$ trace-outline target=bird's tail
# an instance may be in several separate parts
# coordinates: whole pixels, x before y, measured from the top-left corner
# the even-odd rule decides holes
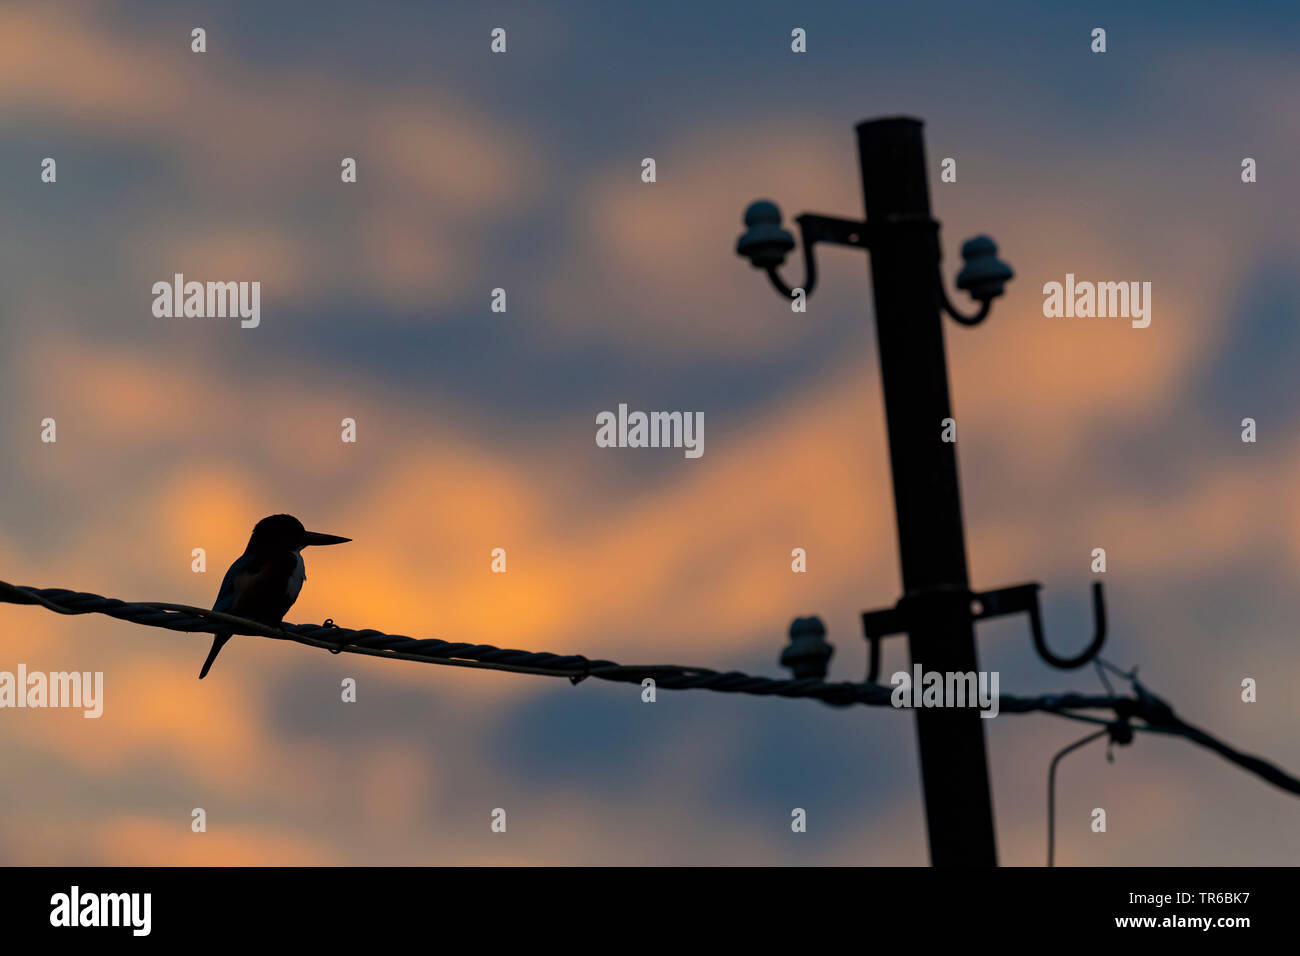
[[[228,634],[217,634],[214,639],[212,646],[200,672],[199,679],[203,679],[208,673],[219,652],[232,635]]]

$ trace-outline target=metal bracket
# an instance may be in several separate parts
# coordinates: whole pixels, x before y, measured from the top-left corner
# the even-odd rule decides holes
[[[1088,663],[1096,657],[1104,643],[1107,632],[1106,614],[1101,582],[1093,582],[1092,589],[1094,632],[1092,641],[1084,651],[1072,657],[1060,657],[1047,648],[1037,594],[1042,585],[1033,583],[983,592],[973,592],[968,589],[938,588],[906,594],[893,608],[862,612],[864,635],[869,644],[869,665],[867,681],[876,684],[880,667],[880,639],[908,632],[920,603],[962,597],[968,604],[968,613],[972,621],[1024,612],[1029,615],[1032,638],[1037,653],[1047,664],[1060,669],[1075,669]]]
[[[868,236],[871,230],[869,224],[863,221],[843,219],[824,215],[806,213],[798,216],[795,220],[799,225],[802,239],[806,245],[817,242],[823,242],[869,249]]]
[[[806,297],[810,297],[817,280],[817,272],[813,246],[819,242],[870,250],[872,241],[879,237],[883,227],[918,226],[932,230],[935,236],[934,244],[937,258],[938,248],[937,236],[939,225],[938,221],[928,216],[891,215],[872,222],[845,219],[817,214],[806,213],[796,217],[795,222],[799,225],[805,270],[805,279],[802,288]],[[794,298],[794,289],[786,285],[777,272],[777,266],[770,266],[765,270],[773,286],[786,298]]]
[[[815,214],[804,214],[795,218],[800,230],[805,271],[805,279],[802,287],[805,297],[810,297],[817,280],[817,273],[813,246],[817,241],[860,248],[869,249],[868,235],[869,231],[867,223],[861,221],[849,220]],[[766,272],[772,284],[784,297],[792,299],[795,295],[794,289],[786,285],[776,271],[776,266],[768,266]]]
[[[981,302],[979,308],[975,313],[967,315],[959,311],[950,301],[943,286],[943,281],[941,276],[936,280],[940,298],[940,308],[945,311],[957,322],[966,326],[973,326],[981,324],[991,311],[992,299],[986,299]]]

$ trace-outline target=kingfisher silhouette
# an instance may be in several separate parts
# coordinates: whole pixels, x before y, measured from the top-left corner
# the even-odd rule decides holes
[[[285,513],[265,517],[256,524],[244,553],[232,563],[223,579],[213,610],[243,617],[274,627],[279,625],[298,596],[306,576],[301,549],[311,545],[327,545],[348,542],[350,538],[308,531],[296,517]],[[220,651],[232,635],[228,633],[217,633],[198,677],[204,679]]]

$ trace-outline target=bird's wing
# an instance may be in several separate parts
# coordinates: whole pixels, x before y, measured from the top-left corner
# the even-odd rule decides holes
[[[213,610],[232,613],[239,596],[245,592],[250,579],[258,572],[261,562],[255,556],[244,554],[233,562],[227,571],[222,581],[218,596],[213,606]]]
[[[267,559],[246,555],[237,560],[228,571],[215,609],[277,626],[296,599],[304,575],[298,576],[301,559],[296,553],[290,552]]]

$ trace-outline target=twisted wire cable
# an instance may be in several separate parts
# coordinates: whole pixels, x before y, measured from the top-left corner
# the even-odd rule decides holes
[[[283,624],[279,628],[221,612],[186,605],[156,602],[128,602],[91,593],[19,586],[0,581],[0,602],[40,606],[64,615],[98,613],[133,623],[184,632],[229,633],[292,641],[326,650],[438,664],[568,678],[575,684],[589,677],[624,683],[639,683],[650,677],[658,687],[675,690],[702,689],[726,693],[817,699],[834,706],[889,706],[895,689],[875,683],[827,682],[817,678],[769,678],[738,672],[677,665],[622,665],[605,660],[426,638],[420,639],[368,629],[357,630],[336,626],[330,619],[322,624]],[[1300,780],[1265,760],[1239,751],[1177,717],[1170,706],[1130,676],[1134,697],[1069,693],[1029,696],[999,695],[999,710],[1008,713],[1042,712],[1112,728],[1112,738],[1127,744],[1135,731],[1164,733],[1188,739],[1284,790],[1300,796]],[[1108,716],[1084,714],[1078,711],[1110,711]]]

